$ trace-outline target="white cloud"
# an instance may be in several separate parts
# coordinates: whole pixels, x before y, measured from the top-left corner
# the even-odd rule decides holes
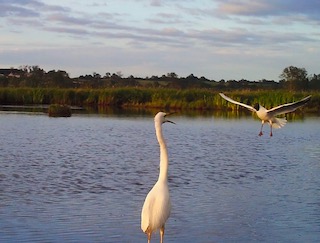
[[[313,50],[319,50],[318,17],[315,13],[319,6],[318,1],[311,0],[303,5],[297,0],[277,1],[273,0],[247,1],[223,0],[187,1],[177,0],[173,1],[127,0],[124,8],[124,1],[95,1],[89,4],[85,1],[58,1],[22,0],[6,1],[0,0],[0,23],[7,38],[0,39],[1,51],[0,55],[1,65],[17,66],[34,64],[55,69],[55,64],[75,75],[83,74],[89,70],[103,73],[103,70],[114,72],[121,70],[125,74],[138,74],[142,76],[158,75],[172,71],[182,76],[192,74],[213,78],[238,79],[237,75],[243,73],[241,78],[253,79],[258,77],[267,79],[276,78],[283,68],[291,64],[290,57],[305,61],[300,65],[314,70],[315,55],[306,46],[312,47]]]

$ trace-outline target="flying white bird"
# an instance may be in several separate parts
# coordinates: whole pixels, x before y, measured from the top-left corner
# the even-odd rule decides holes
[[[287,120],[284,118],[276,118],[275,116],[295,111],[295,110],[304,105],[311,99],[311,95],[306,97],[299,101],[291,103],[280,105],[271,109],[268,110],[259,104],[257,104],[253,107],[249,105],[238,102],[228,97],[222,93],[219,93],[221,97],[230,102],[244,107],[248,109],[253,112],[256,112],[257,116],[262,120],[262,123],[260,131],[259,136],[263,135],[262,130],[265,122],[269,122],[270,126],[270,136],[273,136],[272,129],[273,128],[280,128],[284,126],[286,124]]]
[[[164,112],[160,112],[156,114],[154,120],[155,124],[156,136],[160,146],[160,171],[158,180],[148,194],[143,205],[141,215],[141,228],[143,232],[147,234],[148,239],[148,243],[150,243],[152,233],[160,228],[160,242],[163,243],[165,224],[170,215],[171,210],[171,206],[168,183],[167,181],[168,173],[168,156],[166,144],[162,132],[162,124],[166,122],[175,123],[166,119],[166,115],[170,115]]]

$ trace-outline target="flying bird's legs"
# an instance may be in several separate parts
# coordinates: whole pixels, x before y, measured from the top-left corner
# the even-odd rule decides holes
[[[270,122],[270,137],[274,136],[273,135],[272,130],[272,122]]]
[[[262,121],[262,123],[260,131],[259,136],[262,136],[263,135],[262,128],[263,130],[264,121]]]
[[[152,233],[150,231],[148,234],[147,232],[148,243],[150,243],[151,239],[151,235]]]
[[[160,229],[160,243],[163,243],[164,233],[164,231],[165,229],[163,225]]]

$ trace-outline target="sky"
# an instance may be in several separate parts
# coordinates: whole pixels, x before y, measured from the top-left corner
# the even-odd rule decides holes
[[[25,65],[32,66],[37,65],[46,71],[55,70],[64,70],[72,77],[88,74],[98,73],[103,76],[108,72],[113,73],[121,72],[125,78],[129,76],[142,77],[161,76],[173,72],[180,77],[186,77],[192,74],[198,77],[205,77],[212,80],[236,80],[245,79],[254,81],[264,79],[277,81],[284,68],[291,66],[305,68],[309,75],[320,74],[320,0],[314,0],[199,0],[32,0],[0,0],[0,68],[18,68]]]

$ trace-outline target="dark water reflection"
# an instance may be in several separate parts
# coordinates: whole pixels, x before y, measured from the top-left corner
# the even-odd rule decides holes
[[[42,115],[0,113],[0,242],[146,242],[146,238],[140,229],[140,215],[142,204],[147,193],[157,179],[159,162],[158,145],[155,139],[152,114],[108,115],[76,115],[70,118],[52,118]],[[236,119],[227,119],[210,116],[184,116],[176,115],[171,118],[177,125],[165,124],[164,131],[168,144],[170,160],[169,182],[173,207],[172,214],[167,224],[166,242],[317,242],[320,237],[320,165],[320,118],[309,117],[289,123],[282,129],[274,131],[274,137],[257,137],[260,123],[249,116]],[[153,237],[153,242],[159,242],[158,234]]]

